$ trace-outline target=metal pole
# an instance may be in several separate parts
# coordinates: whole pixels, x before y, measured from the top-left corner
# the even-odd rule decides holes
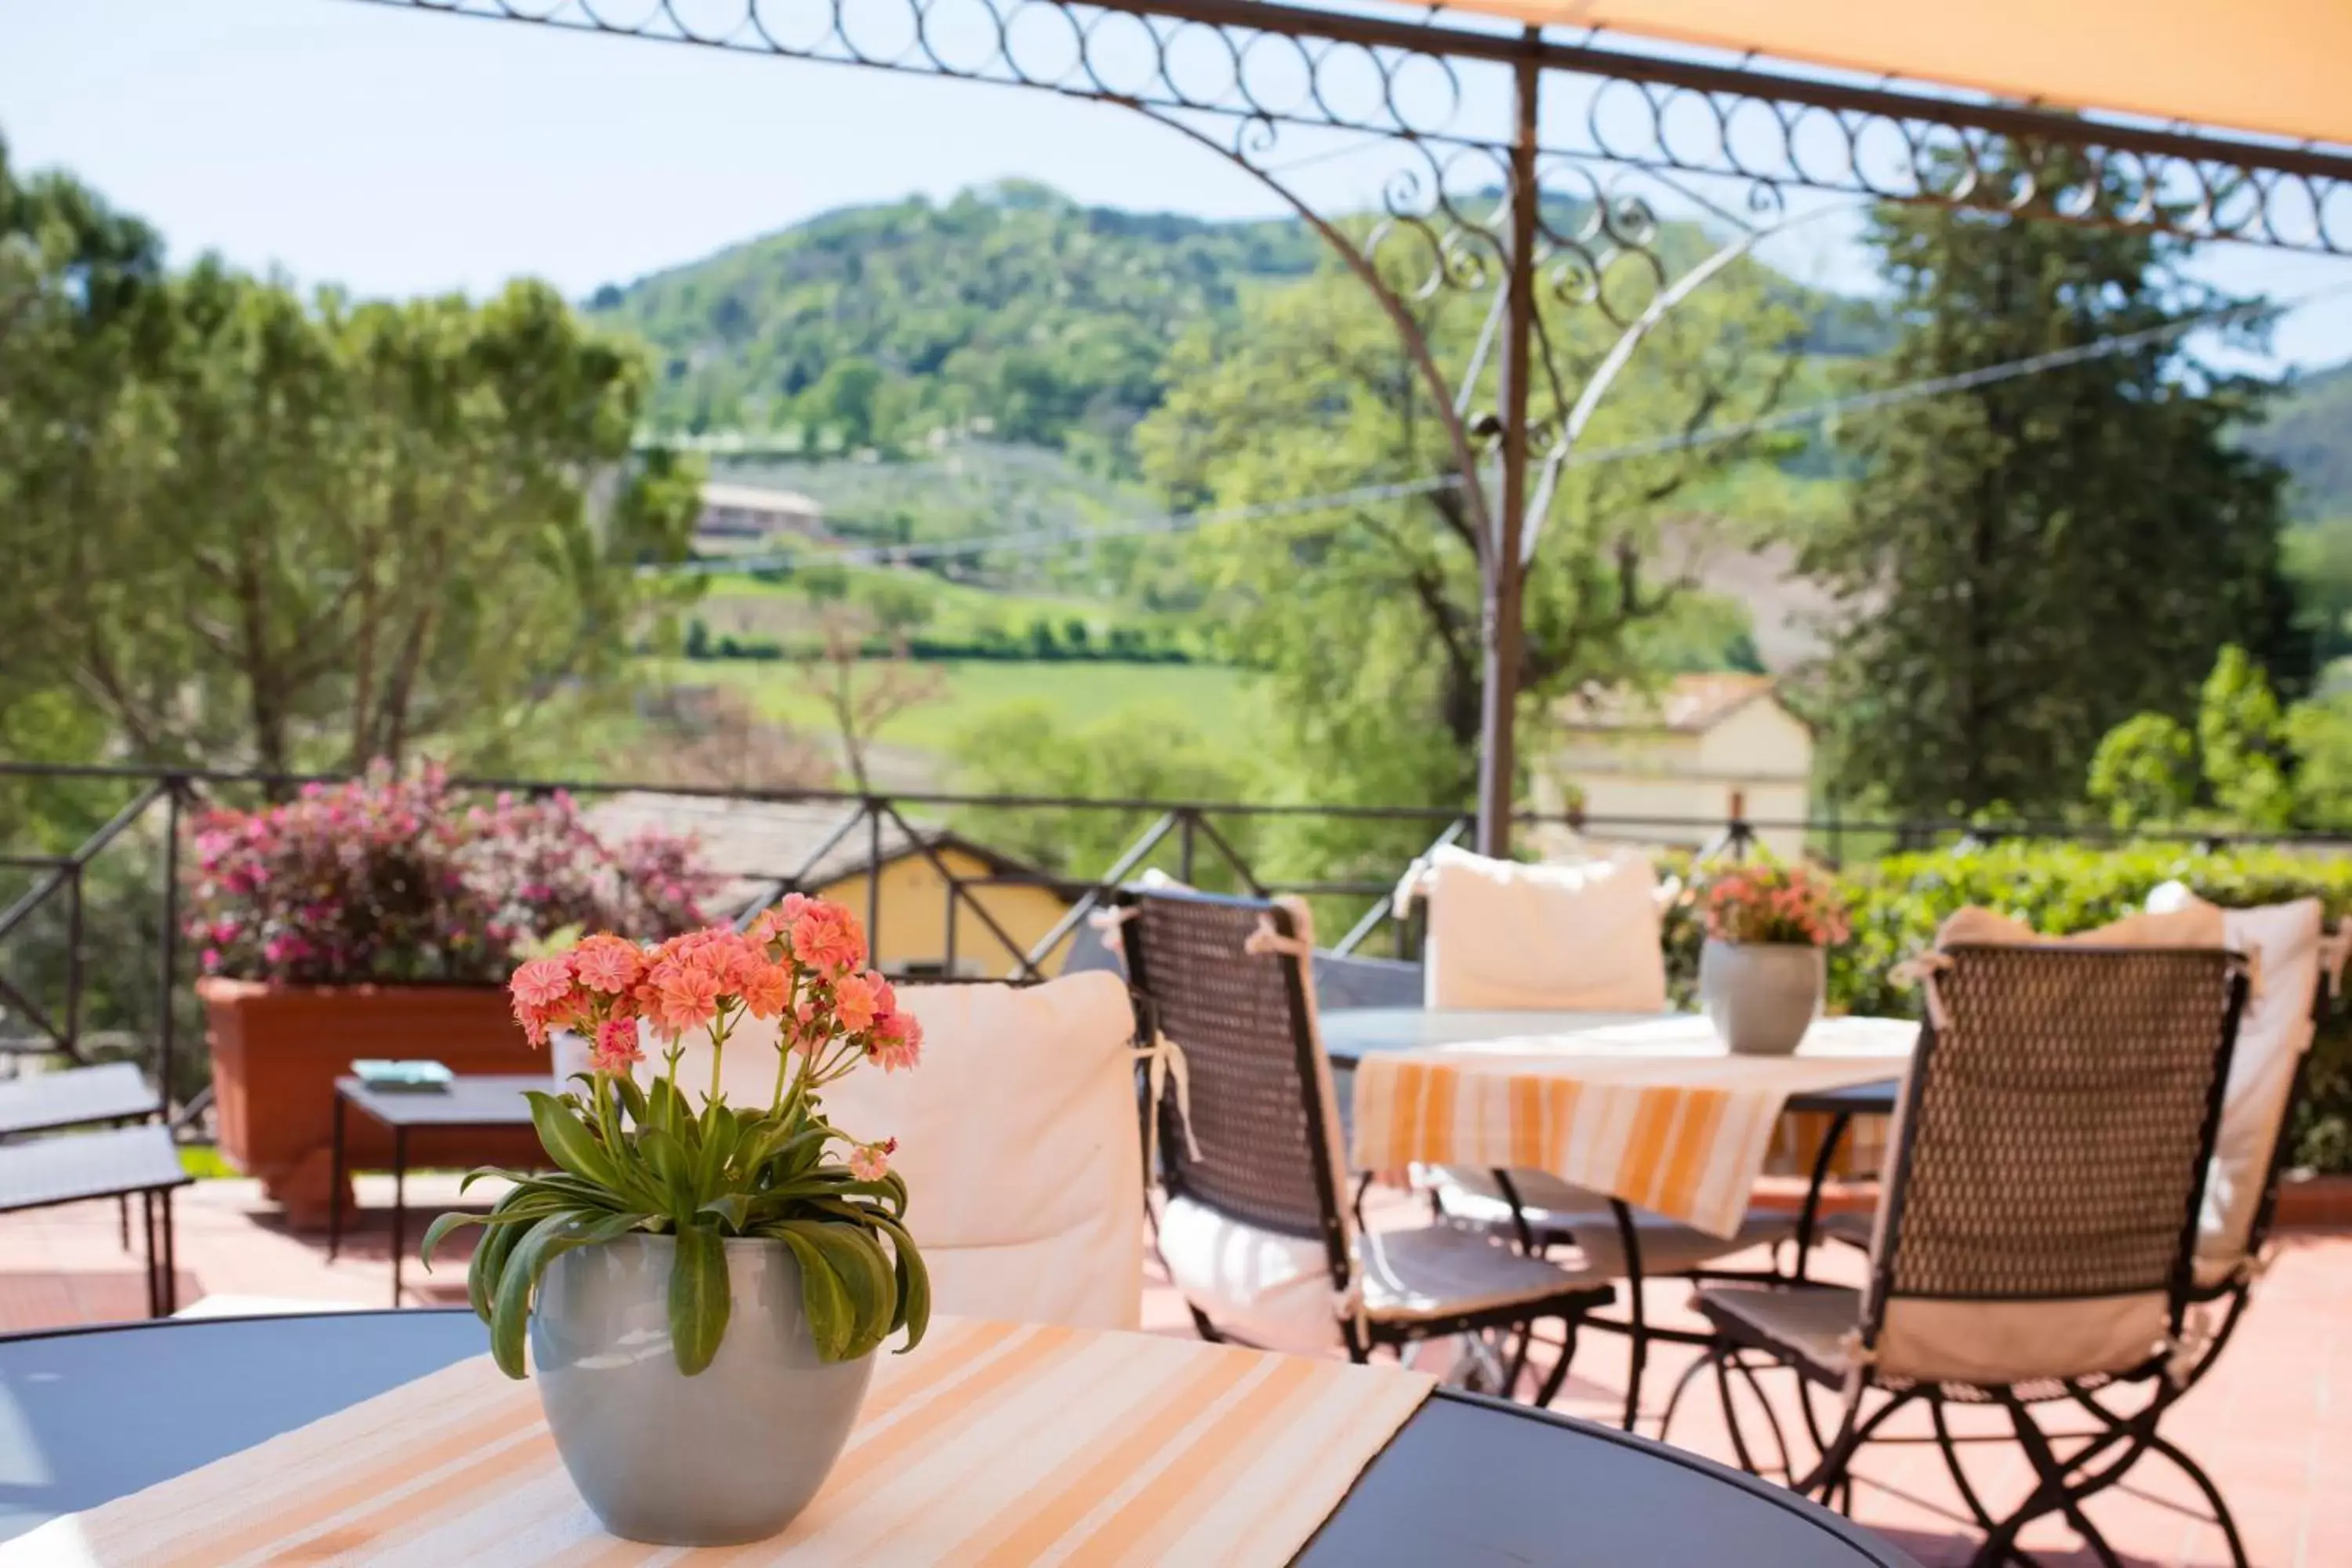
[[[180,919],[178,865],[181,807],[184,781],[173,775],[165,781],[166,820],[163,842],[157,1036],[157,1102],[166,1125],[171,1125],[175,1046],[174,1008]]]
[[[1530,355],[1535,304],[1535,245],[1540,195],[1537,181],[1538,117],[1541,71],[1536,54],[1528,52],[1516,64],[1517,124],[1510,162],[1510,236],[1498,414],[1501,427],[1499,505],[1482,561],[1482,723],[1478,796],[1477,849],[1486,856],[1503,857],[1509,852],[1515,790],[1515,720],[1522,652],[1522,542],[1526,527]],[[1529,27],[1524,37],[1529,46],[1539,43],[1539,29]]]

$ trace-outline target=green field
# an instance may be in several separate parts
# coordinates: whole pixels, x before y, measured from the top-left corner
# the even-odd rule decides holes
[[[931,665],[946,673],[942,700],[904,712],[882,728],[877,739],[909,748],[943,753],[957,732],[989,710],[1014,701],[1037,700],[1052,706],[1068,725],[1087,725],[1119,710],[1151,705],[1180,712],[1203,729],[1219,729],[1241,693],[1246,674],[1231,667],[1197,664],[1143,664],[1104,661],[1023,661],[966,660]],[[830,732],[833,721],[799,668],[787,662],[650,660],[646,674],[655,683],[682,687],[726,685],[749,695],[763,716],[822,733]]]

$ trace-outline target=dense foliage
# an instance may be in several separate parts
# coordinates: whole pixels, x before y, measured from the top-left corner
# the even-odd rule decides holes
[[[869,1063],[889,1072],[918,1065],[923,1032],[879,974],[865,968],[867,948],[855,916],[841,906],[791,894],[741,933],[725,926],[684,933],[650,951],[607,932],[586,937],[568,952],[524,963],[510,983],[517,1015],[535,1044],[570,1029],[592,1042],[592,1070],[576,1077],[583,1091],[530,1094],[535,1127],[554,1173],[478,1171],[512,1183],[487,1215],[445,1214],[428,1230],[421,1248],[427,1266],[438,1243],[458,1226],[483,1224],[489,1232],[468,1263],[468,1300],[490,1329],[493,1356],[509,1376],[524,1376],[526,1326],[543,1271],[562,1253],[642,1232],[674,1239],[667,1303],[675,1363],[688,1376],[707,1370],[725,1334],[730,1306],[726,1239],[769,1239],[789,1249],[800,1271],[803,1310],[819,1357],[832,1362],[861,1357],[902,1328],[908,1351],[921,1341],[929,1315],[929,1276],[905,1224],[907,1184],[887,1167],[896,1142],[859,1142],[825,1119],[819,1091]],[[726,1046],[749,1019],[774,1026],[775,1088],[766,1105],[730,1106],[719,1088]],[[690,1108],[678,1071],[688,1035],[709,1040],[712,1075],[698,1111]],[[663,1070],[640,1085],[646,1036],[663,1044]]]
[[[2228,302],[2185,277],[2186,242],[2151,233],[1991,219],[1940,208],[1884,206],[1868,230],[1894,288],[1904,335],[1874,376],[1885,385],[1908,384],[2135,333],[2153,333],[2132,349],[1903,404],[1855,423],[1856,477],[1847,514],[1814,542],[1805,563],[1842,601],[1830,693],[1839,783],[1895,815],[1935,818],[1999,807],[2045,813],[2074,802],[2100,737],[2136,711],[2186,715],[2220,647],[2236,641],[2290,680],[2306,672],[2279,564],[2282,473],[2233,445],[2233,429],[2261,413],[2258,385],[2212,372],[2163,329]],[[2061,168],[1990,168],[1979,178],[2072,185],[2083,173],[2067,153]],[[2129,206],[2126,175],[2111,166],[2112,199]]]
[[[562,793],[527,801],[501,795],[489,805],[467,805],[431,767],[403,777],[382,766],[341,785],[308,784],[295,800],[253,811],[210,809],[194,823],[194,866],[185,922],[205,973],[309,984],[394,982],[490,983],[502,976],[530,941],[568,928],[608,930],[658,940],[698,925],[711,880],[696,864],[693,842],[651,830],[614,845],[602,841]]]
[[[110,744],[139,760],[293,771],[436,751],[493,757],[532,716],[604,685],[680,589],[635,572],[640,563],[682,558],[696,509],[696,474],[665,459],[627,460],[647,381],[635,350],[589,331],[548,286],[519,281],[482,304],[455,297],[366,303],[236,272],[210,258],[171,273],[153,236],[62,174],[16,182],[0,152],[0,516],[6,518],[12,613],[0,619],[0,738],[76,756]]]
[[[1299,276],[1317,265],[1319,242],[1296,224],[1223,223],[1081,206],[1041,186],[1014,182],[936,204],[923,198],[844,210],[595,298],[599,316],[635,330],[666,355],[653,406],[656,418],[685,428],[803,426],[836,450],[917,442],[937,427],[980,428],[1005,440],[1112,452],[1155,399],[1167,342],[1197,319],[1228,314],[1250,280]]]

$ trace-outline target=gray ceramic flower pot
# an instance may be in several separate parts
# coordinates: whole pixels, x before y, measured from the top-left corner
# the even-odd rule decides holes
[[[681,1375],[674,1357],[667,1305],[674,1242],[667,1237],[635,1235],[562,1255],[548,1268],[530,1325],[535,1378],[559,1454],[584,1500],[609,1531],[630,1540],[666,1545],[722,1545],[758,1540],[780,1532],[814,1498],[838,1458],[858,1415],[872,1373],[873,1355],[834,1364],[820,1360],[803,1315],[800,1270],[782,1242],[725,1241],[731,1305],[730,1319],[713,1363],[696,1377]]]
[[[1700,955],[1698,988],[1704,1012],[1730,1051],[1739,1055],[1779,1056],[1794,1052],[1817,1013],[1824,989],[1825,965],[1823,949],[1809,944],[1757,944],[1727,942],[1709,938]]]

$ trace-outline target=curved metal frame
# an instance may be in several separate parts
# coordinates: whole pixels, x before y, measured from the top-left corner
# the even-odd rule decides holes
[[[1353,12],[1259,0],[364,0],[369,4],[1049,91],[1128,109],[1183,133],[1260,180],[1328,242],[1386,313],[1440,416],[1471,519],[1482,574],[1483,709],[1477,844],[1488,855],[1508,849],[1524,578],[1575,440],[1615,374],[1667,310],[1774,231],[1791,188],[2149,229],[2336,254],[2352,253],[2352,154],[1759,69],[1612,50],[1440,11]],[[1384,215],[1360,238],[1295,193],[1271,157],[1286,130],[1374,137],[1408,151],[1419,164],[1388,186]],[[1496,300],[1465,374],[1450,386],[1412,305],[1439,291],[1490,289]],[[1654,205],[1627,181],[1639,178],[1734,226],[1730,241],[1675,281]],[[1595,309],[1624,334],[1577,390],[1539,312],[1538,285],[1554,299]],[[1580,112],[1545,113],[1549,81],[1583,91]],[[1471,408],[1496,348],[1500,352],[1492,418]],[[1418,282],[1397,281],[1401,248],[1419,251]],[[1539,420],[1530,412],[1538,378],[1556,406]],[[1692,182],[1730,184],[1731,201],[1707,197]]]

